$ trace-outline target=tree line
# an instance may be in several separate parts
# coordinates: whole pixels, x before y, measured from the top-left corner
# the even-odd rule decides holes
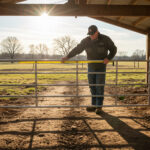
[[[18,39],[19,38],[10,36],[1,41],[0,46],[0,59],[41,59],[59,59],[63,56],[68,54],[78,43],[76,40],[69,36],[65,36],[53,39],[53,50],[50,50],[46,44],[42,43],[36,44],[38,45],[32,44],[28,46],[29,50],[28,53],[24,53],[24,48]],[[146,58],[145,51],[143,50],[138,49],[134,51],[133,52],[131,56],[127,56],[126,52],[124,51],[120,51],[117,56],[115,56],[114,60],[145,60]],[[83,55],[80,55],[76,57],[79,59],[85,60],[86,58],[87,57]],[[53,54],[50,54],[50,52],[53,52]]]
[[[25,58],[36,59],[40,58],[41,59],[50,58],[54,57],[52,58],[56,59],[68,54],[72,48],[76,46],[77,44],[76,40],[75,40],[69,36],[66,36],[54,39],[53,41],[53,55],[49,53],[52,52],[46,44],[42,43],[36,44],[38,45],[32,44],[28,46],[29,50],[28,53],[24,53],[24,48],[21,43],[17,38],[18,37],[12,37],[10,36],[3,40],[2,41],[0,44],[1,48],[0,49],[0,59],[10,59]]]
[[[118,55],[114,58],[117,60],[146,60],[146,54],[145,50],[144,50],[137,49],[133,51],[131,56],[128,56],[126,51],[122,51],[118,52]]]

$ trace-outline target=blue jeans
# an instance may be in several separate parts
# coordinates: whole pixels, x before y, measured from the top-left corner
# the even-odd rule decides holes
[[[88,80],[89,84],[105,84],[105,74],[92,74],[88,74]],[[90,88],[91,94],[92,96],[97,95],[104,95],[104,85],[100,86],[89,86]],[[103,105],[103,103],[104,97],[102,96],[98,96],[100,97],[92,97],[92,105]],[[106,72],[106,65],[103,66],[97,69],[93,69],[92,67],[88,66],[88,71],[89,73],[92,72],[90,73],[95,72]]]

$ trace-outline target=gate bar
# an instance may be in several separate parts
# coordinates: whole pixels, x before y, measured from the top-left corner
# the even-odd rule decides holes
[[[92,95],[94,96],[90,95],[78,95],[78,97],[101,97],[105,96],[105,97],[120,96],[149,96],[149,94],[113,94],[109,95]],[[48,96],[44,95],[38,95],[38,97],[76,97],[76,95],[46,95]],[[36,95],[17,95],[19,96],[15,95],[17,96],[13,95],[0,95],[0,97],[36,97]]]
[[[75,74],[75,72],[37,72],[37,74]],[[117,72],[78,72],[78,74],[114,74]],[[34,73],[30,72],[0,72],[0,74],[36,74],[33,72]],[[141,74],[146,73],[144,74],[150,73],[150,72],[118,72],[118,74],[122,74],[120,73],[127,74],[125,73],[132,74],[137,74],[135,73]]]
[[[37,86],[76,86],[76,84],[37,84]],[[0,86],[26,86],[33,87],[36,85],[34,84],[0,84]],[[103,86],[101,85],[110,86],[115,86],[116,85],[116,83],[114,84],[78,84],[78,86]],[[142,86],[150,85],[150,83],[146,84],[117,84],[117,85],[125,86],[123,85],[127,86],[125,85],[132,85],[130,86],[135,85],[144,85]]]
[[[62,63],[62,62],[57,60],[56,58],[56,60],[44,59],[45,60],[41,59],[13,59],[13,63],[14,62],[20,62],[18,63],[28,62],[33,62],[37,61],[37,64],[39,60],[41,64],[41,62],[48,62],[50,63],[53,62],[53,63],[57,62]],[[102,60],[71,60],[73,61],[68,60],[70,61],[65,61],[65,63],[76,63],[76,61],[83,63],[98,63],[98,62],[102,63],[104,61]],[[12,60],[12,59],[0,59],[0,62],[11,62]],[[150,60],[134,60],[136,62],[150,62]],[[133,60],[123,60],[119,60],[119,62],[133,62]],[[114,59],[113,61],[115,61]],[[111,60],[110,62],[112,62]]]
[[[23,106],[17,106],[11,105],[13,106],[0,106],[0,108],[71,108],[69,107],[73,108],[71,107],[75,108],[86,107],[91,107],[91,105],[79,105],[81,106],[73,105],[55,105],[41,106],[36,106],[38,107],[34,106],[29,106],[31,105],[27,106],[29,105]],[[145,104],[128,104],[130,105],[126,104],[128,105],[106,105],[100,106],[102,105],[97,105],[97,107],[131,107],[142,106],[146,107],[145,106],[149,107],[149,105]]]

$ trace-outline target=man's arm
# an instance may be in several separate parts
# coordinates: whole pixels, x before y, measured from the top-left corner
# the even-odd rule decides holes
[[[71,50],[67,56],[63,57],[61,61],[64,63],[64,61],[65,61],[77,55],[77,54],[81,54],[80,53],[84,51],[82,50],[84,50],[86,46],[85,39],[81,41],[76,47]]]
[[[108,54],[107,59],[110,60],[114,57],[117,52],[117,48],[112,40],[108,37],[107,42],[107,47],[110,53]]]

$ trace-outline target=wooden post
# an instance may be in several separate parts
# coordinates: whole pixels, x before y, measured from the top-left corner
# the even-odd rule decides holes
[[[147,60],[150,60],[150,31],[147,35]],[[150,62],[147,62],[147,72],[150,72]],[[147,74],[147,83],[149,83],[150,79],[150,74]]]
[[[150,30],[147,35],[147,60],[150,60]],[[148,73],[147,76],[148,90],[148,95],[149,93],[148,98],[148,103],[150,107],[150,73]],[[147,62],[147,72],[150,72],[150,62]]]

